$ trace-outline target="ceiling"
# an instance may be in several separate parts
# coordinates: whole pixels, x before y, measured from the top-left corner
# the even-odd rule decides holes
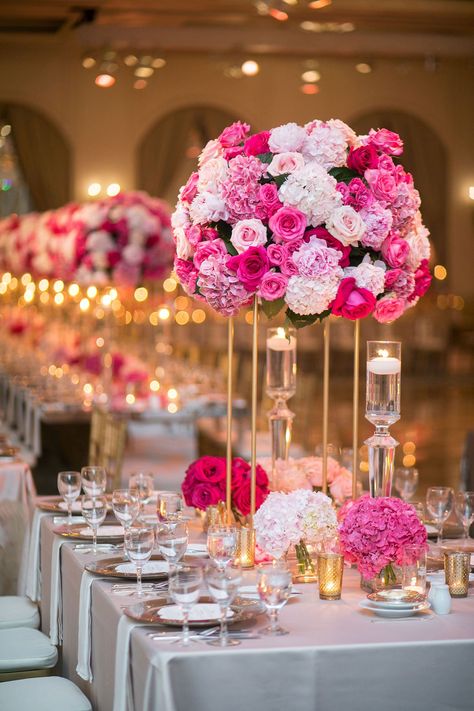
[[[474,57],[474,0],[331,0],[319,0],[319,8],[311,8],[308,0],[161,0],[0,0],[0,43],[77,43],[82,46],[154,47],[173,52],[230,52],[245,48],[263,54],[305,54],[316,49],[321,55],[352,56],[361,53],[382,56],[434,55],[458,57]],[[286,21],[277,21],[269,12],[281,17],[282,12],[289,16]]]

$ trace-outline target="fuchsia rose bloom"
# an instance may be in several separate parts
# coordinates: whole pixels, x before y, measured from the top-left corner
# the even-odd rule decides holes
[[[283,206],[278,196],[278,190],[276,184],[272,183],[266,183],[261,185],[259,191],[259,196],[263,210],[263,215],[268,218]]]
[[[191,203],[195,197],[198,191],[197,187],[199,176],[198,172],[193,172],[187,182],[183,188],[181,192],[180,199],[184,202]]]
[[[341,258],[338,265],[343,268],[350,265],[350,257],[351,249],[350,245],[344,245],[335,237],[329,233],[327,229],[323,227],[317,227],[317,228],[306,231],[304,237],[305,241],[309,241],[309,238],[314,235],[321,239],[325,240],[328,246],[341,252]]]
[[[410,247],[407,241],[393,233],[391,233],[384,241],[381,248],[381,252],[384,259],[391,268],[400,268],[405,264],[410,250]]]
[[[223,148],[231,148],[237,145],[244,140],[250,130],[250,126],[248,124],[237,121],[224,129],[218,139]]]
[[[201,242],[203,236],[201,227],[197,225],[193,225],[185,229],[185,235],[188,241],[192,247],[196,247],[199,242]]]
[[[366,169],[364,176],[376,199],[384,206],[390,205],[395,199],[397,195],[397,181],[395,176],[390,172],[386,170],[372,169]]]
[[[406,302],[404,298],[397,296],[393,297],[389,296],[385,296],[377,301],[374,313],[374,318],[381,323],[389,323],[400,317],[406,309]]]
[[[267,253],[270,264],[274,266],[281,266],[287,257],[287,251],[283,245],[274,244],[270,244],[267,249]]]
[[[415,272],[414,276],[415,280],[415,284],[414,291],[409,300],[413,300],[414,298],[423,296],[428,290],[431,284],[432,277],[429,271],[428,264],[428,260],[423,260]]]
[[[288,277],[281,273],[269,271],[264,274],[257,294],[267,301],[272,301],[284,296],[288,281]]]
[[[368,145],[373,145],[378,150],[384,153],[392,155],[401,155],[403,151],[403,142],[398,134],[387,129],[379,129],[376,131],[372,129],[369,132],[369,136]]]
[[[347,277],[342,280],[330,311],[335,315],[342,316],[350,320],[355,320],[363,318],[370,314],[374,310],[376,302],[375,296],[368,289],[357,287],[354,277]]]
[[[278,242],[288,242],[302,237],[306,228],[307,221],[304,213],[295,208],[283,206],[275,213],[271,217],[269,221],[269,226],[273,233],[273,239]]]
[[[236,272],[237,276],[247,291],[254,292],[260,284],[264,275],[269,270],[269,264],[266,250],[262,247],[250,247],[244,252],[227,260],[227,267],[231,270]]]
[[[196,288],[196,283],[198,272],[192,261],[181,259],[176,256],[174,264],[174,269],[179,280],[189,294],[193,294]]]
[[[372,193],[362,180],[359,178],[353,178],[347,186],[348,191],[344,198],[344,204],[352,206],[355,210],[359,211],[372,205],[375,201]]]
[[[245,155],[250,156],[254,156],[269,152],[269,147],[268,142],[270,135],[270,131],[263,131],[247,138],[245,142],[243,147]]]
[[[230,148],[226,148],[224,151],[224,156],[225,160],[230,160],[235,157],[239,155],[242,155],[244,151],[242,146],[235,146]]]
[[[369,143],[367,145],[356,148],[350,148],[347,160],[347,167],[363,175],[366,169],[370,169],[377,168],[379,159],[375,146]]]

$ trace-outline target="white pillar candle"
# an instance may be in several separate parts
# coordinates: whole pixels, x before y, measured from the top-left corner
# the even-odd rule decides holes
[[[368,361],[367,366],[369,372],[378,375],[393,375],[401,372],[401,360],[395,357],[382,356],[376,357]]]

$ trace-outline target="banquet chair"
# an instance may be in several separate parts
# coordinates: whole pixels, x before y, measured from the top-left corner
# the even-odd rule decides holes
[[[40,619],[38,607],[29,598],[20,596],[0,596],[0,630],[20,627],[27,628],[38,629],[40,624]]]
[[[92,711],[92,707],[88,699],[73,682],[60,677],[50,676],[51,677],[34,678],[5,682],[0,685],[0,708],[4,711],[28,711],[32,708],[36,711]]]
[[[18,627],[6,629],[0,629],[0,682],[9,681],[32,677],[46,676],[50,675],[57,662],[58,654],[56,647],[51,643],[49,637],[37,630],[26,627]]]

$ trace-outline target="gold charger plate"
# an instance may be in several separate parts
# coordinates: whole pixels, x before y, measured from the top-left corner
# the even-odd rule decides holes
[[[87,541],[92,543],[92,530],[89,536],[81,532],[88,528],[87,523],[83,522],[81,523],[75,523],[71,525],[63,524],[53,528],[53,533],[68,538],[79,540]],[[124,535],[119,533],[108,535],[101,535],[100,532],[97,538],[97,543],[118,542],[123,542]],[[101,528],[107,528],[108,524],[102,524]],[[110,527],[118,527],[117,523],[110,525]]]
[[[59,496],[49,496],[51,497],[46,497],[37,501],[36,505],[40,510],[63,514],[67,515],[67,509],[59,504],[64,504],[64,500]],[[107,506],[107,510],[110,511],[112,510],[111,504],[109,502],[110,497],[106,495],[108,501]],[[81,513],[81,510],[74,507],[73,511],[73,515],[77,515]]]
[[[120,557],[100,559],[89,563],[84,568],[89,572],[104,577],[109,577],[133,580],[136,581],[137,579],[136,573],[120,571],[116,569],[119,565],[130,564],[127,558],[120,556]],[[166,580],[169,575],[165,572],[142,572],[142,580]],[[150,562],[156,561],[165,562],[162,557],[156,555],[151,557]]]
[[[157,598],[123,608],[124,614],[135,621],[158,625],[177,627],[182,627],[183,622],[179,619],[167,619],[160,617],[159,612],[162,608],[175,606],[175,603],[171,601],[169,597]],[[262,611],[258,608],[254,609],[248,605],[241,607],[234,602],[229,608],[233,613],[232,617],[228,617],[227,624],[231,625],[236,623],[253,619]],[[209,619],[189,620],[189,628],[202,628],[219,624],[220,618],[218,615]],[[204,596],[199,599],[198,604],[216,605],[215,601],[209,597]]]
[[[389,589],[368,594],[367,599],[371,602],[380,605],[395,607],[410,607],[426,601],[425,596],[415,591],[399,589]]]

